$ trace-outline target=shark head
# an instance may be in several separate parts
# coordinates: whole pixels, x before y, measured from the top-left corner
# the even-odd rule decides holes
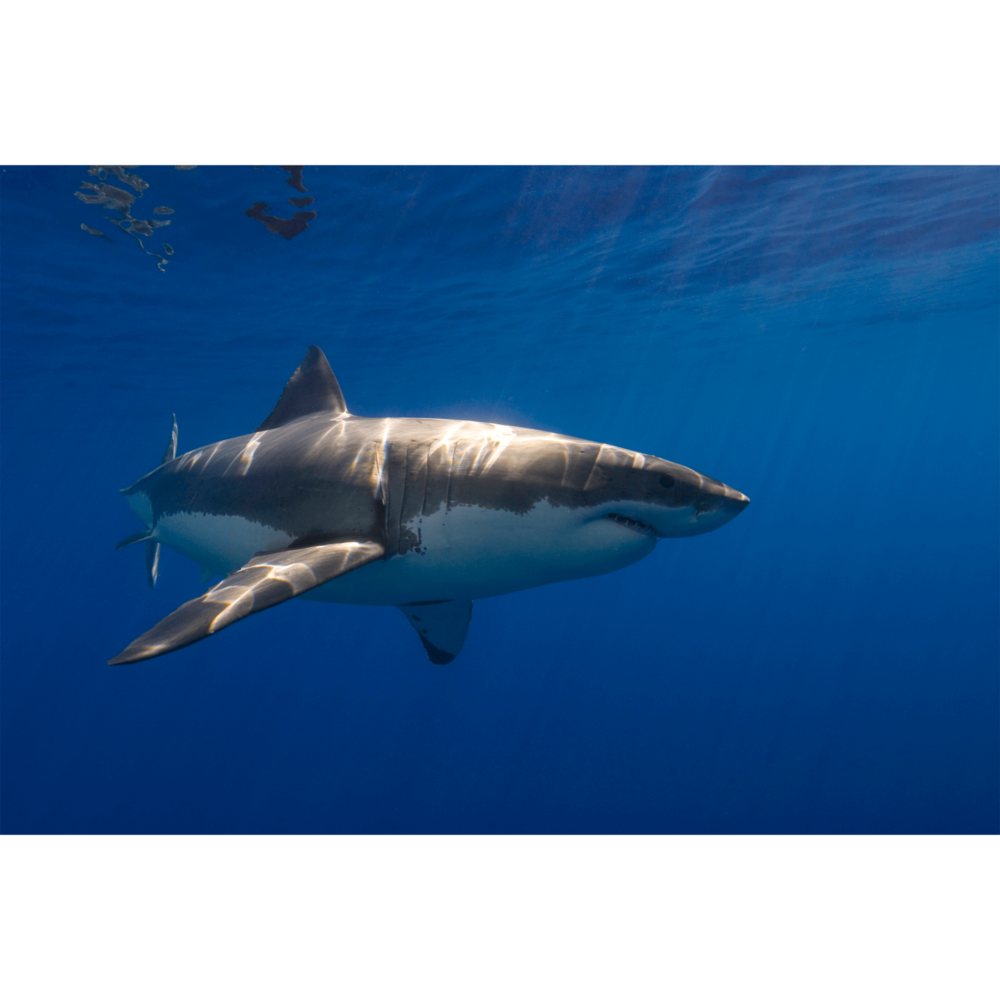
[[[594,515],[608,518],[627,528],[659,538],[675,538],[693,536],[715,530],[730,521],[748,506],[750,500],[743,493],[687,467],[648,455],[604,447],[596,467],[605,480],[594,485],[600,501],[594,508]]]
[[[687,537],[712,531],[726,524],[746,508],[750,501],[743,493],[721,482],[679,465],[662,460],[643,472],[656,481],[650,487],[656,500],[649,511],[652,523],[661,537]],[[654,468],[658,463],[670,468],[666,469]]]

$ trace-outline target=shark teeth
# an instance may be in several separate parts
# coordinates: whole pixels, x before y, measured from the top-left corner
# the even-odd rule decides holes
[[[659,535],[656,529],[643,521],[612,512],[606,515],[607,519],[611,520],[631,530],[655,537]]]

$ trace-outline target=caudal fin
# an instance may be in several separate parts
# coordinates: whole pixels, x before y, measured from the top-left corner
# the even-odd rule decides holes
[[[146,541],[146,559],[147,581],[150,589],[155,589],[158,576],[160,552],[160,542]]]
[[[151,590],[155,589],[159,570],[160,544],[148,538],[152,533],[152,527],[136,533],[121,541],[115,548],[119,549],[142,541],[146,541],[146,570],[147,582]],[[173,461],[177,454],[178,438],[178,427],[175,413],[172,420],[172,428],[170,437],[160,465]]]

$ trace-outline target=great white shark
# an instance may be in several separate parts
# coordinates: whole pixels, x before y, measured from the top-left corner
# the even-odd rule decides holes
[[[659,539],[699,535],[724,525],[749,505],[745,494],[679,464],[650,455],[558,434],[497,424],[446,419],[357,417],[348,412],[341,389],[322,351],[313,345],[289,380],[273,411],[255,431],[177,456],[177,419],[162,464],[122,492],[145,528],[118,545],[145,542],[148,582],[155,586],[162,544],[201,564],[205,581],[217,573],[225,578],[201,596],[182,605],[112,659],[111,664],[135,663],[187,646],[293,596],[336,603],[397,606],[416,630],[432,663],[451,662],[464,645],[475,600],[620,569],[649,555]]]

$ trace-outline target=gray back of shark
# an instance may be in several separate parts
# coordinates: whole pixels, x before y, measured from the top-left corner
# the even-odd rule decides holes
[[[177,420],[162,465],[122,492],[146,527],[118,545],[145,542],[149,586],[155,586],[161,544],[201,564],[204,579],[221,573],[223,581],[179,608],[109,662],[116,664],[148,659],[195,642],[248,616],[296,596],[331,602],[398,606],[417,632],[432,662],[449,663],[462,648],[471,619],[473,600],[556,582],[612,572],[648,555],[660,539],[714,531],[744,509],[749,501],[742,493],[680,465],[650,455],[557,434],[488,423],[436,419],[356,417],[348,413],[340,387],[322,351],[313,346],[288,382],[274,410],[255,432],[176,456]]]

